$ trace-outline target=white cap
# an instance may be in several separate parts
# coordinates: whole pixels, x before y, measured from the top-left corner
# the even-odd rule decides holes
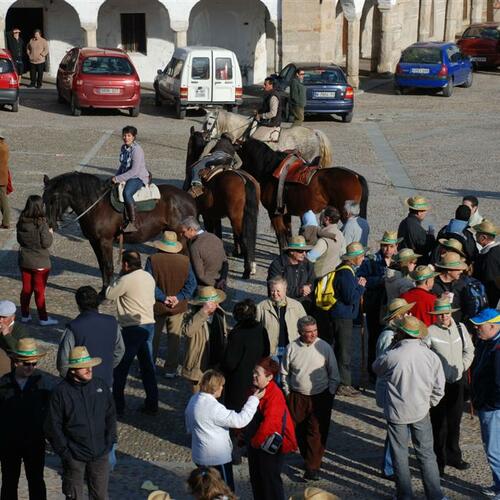
[[[7,317],[15,314],[16,312],[16,305],[12,302],[8,300],[1,300],[0,303],[0,317]]]

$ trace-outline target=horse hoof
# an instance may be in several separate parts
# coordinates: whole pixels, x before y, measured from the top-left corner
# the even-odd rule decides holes
[[[256,275],[257,271],[256,262],[252,262],[251,265],[250,271],[250,275]]]

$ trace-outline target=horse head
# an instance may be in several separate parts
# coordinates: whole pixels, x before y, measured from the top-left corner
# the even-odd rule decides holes
[[[196,131],[195,130],[193,125],[190,130],[190,136],[187,147],[186,164],[186,168],[190,167],[198,160],[199,160],[204,148],[207,143],[204,132]]]
[[[61,220],[63,214],[69,205],[69,196],[60,192],[57,188],[57,177],[51,180],[46,174],[43,178],[44,185],[44,189],[42,197],[45,205],[47,220],[50,227],[56,230],[58,227],[58,220]]]
[[[206,118],[203,124],[202,131],[205,141],[209,142],[208,141],[218,136],[219,134],[219,125],[218,121],[219,115],[219,110],[209,110],[206,114]]]

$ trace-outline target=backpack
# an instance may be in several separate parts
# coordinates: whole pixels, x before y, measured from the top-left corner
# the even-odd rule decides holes
[[[461,309],[465,318],[470,318],[478,314],[484,308],[488,307],[488,301],[484,285],[478,280],[472,277],[463,277],[465,282],[465,286],[462,292],[461,303]]]
[[[354,271],[351,266],[347,265],[342,265],[333,271],[324,276],[322,279],[317,282],[315,290],[315,296],[316,306],[321,309],[326,311],[330,310],[337,301],[337,298],[335,297],[334,282],[335,276],[337,271],[344,269],[349,269],[354,275]]]

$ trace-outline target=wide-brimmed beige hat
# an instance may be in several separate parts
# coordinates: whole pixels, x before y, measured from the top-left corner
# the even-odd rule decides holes
[[[182,249],[182,244],[178,241],[176,232],[170,231],[164,231],[162,239],[154,242],[153,246],[163,252],[170,253],[179,253]]]
[[[387,308],[388,311],[386,315],[383,319],[386,322],[388,322],[395,318],[395,317],[405,313],[411,310],[416,303],[414,302],[408,303],[405,299],[401,298],[394,298],[389,304]]]
[[[430,209],[431,207],[429,200],[428,201],[425,197],[418,195],[414,196],[406,199],[406,205],[410,208],[417,211],[426,211]]]
[[[15,360],[22,361],[32,361],[37,360],[45,356],[47,353],[46,351],[39,348],[35,339],[33,338],[22,338],[17,341],[16,348],[8,355]]]
[[[343,260],[350,260],[358,256],[366,254],[367,250],[360,242],[353,242],[346,246],[346,253],[340,257],[342,261]]]
[[[89,354],[87,348],[84,346],[78,346],[71,349],[69,356],[67,365],[65,367],[69,369],[89,368],[101,364],[102,360],[101,358],[97,357],[92,358]]]
[[[415,281],[424,281],[428,279],[432,278],[440,274],[439,272],[435,272],[431,266],[425,265],[418,265],[410,274],[411,279]]]
[[[0,128],[0,139],[5,139],[5,137],[4,133]]]
[[[299,235],[297,236],[293,236],[290,238],[286,247],[284,247],[284,251],[290,250],[301,251],[305,251],[309,250],[313,247],[309,245],[308,246],[304,237],[304,236]]]
[[[440,245],[459,254],[464,257],[466,257],[466,256],[463,250],[463,244],[458,240],[454,238],[450,238],[446,239],[442,238],[438,240],[438,241]]]
[[[406,316],[400,320],[395,321],[394,325],[397,330],[405,333],[413,337],[418,338],[423,338],[428,335],[428,331],[426,325],[421,321],[417,318],[413,316]]]
[[[413,249],[407,248],[405,248],[400,250],[397,254],[393,256],[393,261],[395,262],[404,264],[414,260],[417,260],[422,255],[414,253]]]
[[[398,238],[397,233],[397,231],[385,231],[382,238],[379,242],[382,245],[399,244],[403,239],[402,237]]]
[[[452,306],[448,298],[442,297],[444,298],[440,298],[436,299],[433,310],[428,312],[430,313],[428,314],[437,315],[445,313],[451,313],[455,312],[459,310],[458,308],[452,308]]]
[[[341,500],[338,496],[316,487],[307,487],[302,493],[298,493],[291,496],[288,500]]]
[[[166,492],[162,490],[157,490],[150,493],[147,500],[171,500],[172,497]]]
[[[486,219],[482,219],[484,220],[479,224],[472,227],[478,233],[482,233],[490,235],[495,237],[499,234],[500,230],[499,228],[495,226],[492,222]]]
[[[458,253],[449,251],[445,253],[441,256],[439,261],[435,264],[437,268],[451,270],[464,270],[468,269],[468,265],[464,261],[462,256]]]
[[[199,287],[197,294],[194,298],[189,301],[190,304],[197,305],[201,305],[210,302],[221,303],[226,299],[226,295],[223,291],[216,288],[212,286],[205,286],[203,287]]]

